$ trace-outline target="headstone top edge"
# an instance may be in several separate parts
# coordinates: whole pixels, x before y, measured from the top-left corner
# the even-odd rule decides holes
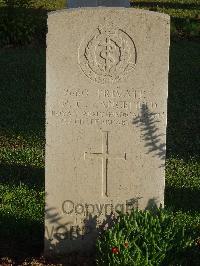
[[[152,11],[139,9],[135,8],[119,7],[109,7],[99,6],[97,7],[84,7],[74,8],[64,9],[53,11],[48,12],[48,17],[56,16],[57,15],[61,13],[71,13],[78,12],[84,10],[84,11],[95,10],[100,10],[98,9],[107,10],[116,10],[129,12],[131,13],[144,14],[160,17],[162,17],[165,19],[170,21],[170,15],[163,13]]]

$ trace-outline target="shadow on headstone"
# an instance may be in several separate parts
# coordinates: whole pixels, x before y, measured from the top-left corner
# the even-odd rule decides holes
[[[199,77],[195,74],[198,70],[195,63],[192,64],[199,48],[191,42],[181,43],[172,43],[171,50],[170,83],[169,89],[170,94],[169,101],[169,123],[168,135],[170,139],[170,154],[180,155],[183,158],[189,154],[199,153],[196,145],[198,138],[199,116],[195,115],[195,106],[190,100],[197,91],[199,84]],[[5,134],[13,130],[13,125],[17,124],[17,133],[26,130],[27,134],[31,134],[33,130],[40,135],[40,129],[44,130],[44,90],[45,76],[41,73],[41,68],[44,64],[44,49],[38,61],[34,55],[35,65],[27,63],[21,64],[21,59],[26,57],[10,52],[10,63],[6,70],[8,74],[15,73],[14,77],[19,79],[19,88],[16,83],[14,89],[12,86],[13,80],[9,80],[8,75],[2,70],[1,81],[6,81],[7,87],[1,86],[1,91],[2,99],[10,99],[1,104],[1,116],[4,121],[1,121],[1,126],[5,130]],[[5,215],[0,218],[1,222],[1,237],[1,242],[3,242],[4,246],[0,244],[1,248],[1,256],[14,256],[20,254],[19,250],[23,253],[31,253],[34,248],[34,244],[30,239],[34,236],[37,240],[38,246],[33,255],[41,253],[43,242],[43,225],[32,221],[17,219],[11,215]],[[167,189],[166,204],[174,205],[177,209],[192,210],[197,211],[200,209],[199,196],[200,191],[187,188],[181,188],[177,189],[171,187]],[[34,168],[30,166],[24,167],[15,164],[13,165],[1,164],[1,170],[6,174],[13,175],[12,182],[16,180],[16,185],[21,181],[29,185],[28,178],[31,183],[36,183],[45,182],[40,180],[36,181],[38,176],[44,177],[43,170]],[[163,149],[158,142],[152,141],[159,138],[151,128],[152,140],[147,139],[148,152],[154,152],[156,156],[162,156]],[[135,121],[143,128],[144,136],[148,131],[148,118],[147,122]],[[31,85],[32,78],[34,79],[34,72],[40,77],[40,83],[37,82],[37,88]],[[34,110],[36,110],[36,119],[27,126],[30,117],[24,113],[24,107],[30,116],[35,115]],[[24,74],[31,76],[27,84],[23,84]],[[28,99],[25,105],[15,104],[21,100]],[[188,99],[187,104],[181,100],[179,96],[184,94],[185,99]],[[14,61],[16,56],[20,62],[20,65]],[[4,179],[4,182],[11,183],[11,179]],[[24,228],[29,228],[26,235],[24,233]],[[14,97],[8,97],[13,90]],[[198,100],[198,97],[194,97],[193,101]],[[29,49],[34,56],[32,48]],[[185,84],[185,76],[187,76],[187,81]],[[39,121],[38,127],[38,117],[42,117]],[[38,109],[39,103],[42,107]],[[27,88],[32,88],[32,90],[27,90]],[[37,89],[34,94],[33,89]],[[183,62],[179,68],[180,62]],[[196,75],[196,79],[192,78]],[[183,141],[187,138],[187,142]]]
[[[155,119],[156,113],[150,112],[148,108],[144,103],[141,108],[141,112],[140,112],[139,116],[133,119],[133,124],[140,128],[141,133],[145,144],[145,146],[147,149],[146,154],[150,154],[154,157],[156,157],[160,158],[163,163],[161,166],[164,166],[165,162],[165,153],[166,155],[165,145],[159,137],[164,136],[158,133],[159,129],[159,128],[156,123],[160,123],[158,119]]]
[[[97,216],[90,215],[84,219],[82,229],[78,226],[73,225],[69,222],[63,222],[63,216],[59,214],[56,208],[46,208],[46,220],[50,225],[53,224],[50,231],[50,226],[45,228],[46,232],[45,241],[45,248],[49,257],[54,256],[60,253],[73,253],[73,246],[78,244],[79,248],[82,244],[80,240],[84,240],[84,245],[90,244],[90,248],[85,251],[82,255],[87,254],[88,255],[94,251],[95,246],[93,244],[93,248],[91,248],[91,243],[87,243],[87,236],[91,234],[93,235],[93,239],[97,238],[98,231],[96,230],[97,226]],[[70,242],[70,247],[71,245],[72,250],[65,250],[66,242]]]
[[[138,209],[138,202],[140,197],[130,200],[125,212],[114,213],[106,214],[104,220],[99,224],[97,215],[93,215],[89,214],[87,217],[83,218],[83,227],[81,228],[78,226],[73,225],[68,222],[64,222],[65,218],[64,216],[60,214],[56,208],[46,208],[46,221],[48,221],[48,224],[53,226],[44,227],[46,231],[45,238],[46,245],[45,243],[46,254],[50,257],[61,254],[73,254],[73,247],[75,246],[77,251],[79,255],[85,255],[89,256],[95,252],[95,241],[97,237],[102,235],[105,231],[113,227],[118,220],[118,214],[123,213],[130,213],[132,209]],[[145,210],[149,210],[153,211],[157,209],[157,201],[154,197],[148,201]],[[68,247],[72,247],[72,250],[66,250],[66,242],[69,241]],[[89,246],[83,251],[82,245]],[[80,242],[84,239],[83,243]],[[81,250],[78,252],[79,248]]]
[[[157,210],[159,206],[158,205],[156,198],[152,198],[151,200],[150,198],[145,209],[146,210],[152,211]]]

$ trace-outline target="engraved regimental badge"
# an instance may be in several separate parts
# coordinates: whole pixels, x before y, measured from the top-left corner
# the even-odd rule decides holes
[[[94,33],[87,38],[83,40],[79,48],[78,55],[79,64],[83,72],[87,77],[96,82],[101,83],[115,82],[124,78],[135,68],[137,57],[136,48],[133,39],[123,30],[113,26],[114,25],[107,25],[105,26],[99,26]]]

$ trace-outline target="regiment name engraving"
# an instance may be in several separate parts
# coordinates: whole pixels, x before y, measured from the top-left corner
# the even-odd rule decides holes
[[[147,96],[145,91],[141,89],[137,90],[133,88],[129,89],[122,89],[119,87],[111,90],[109,89],[104,89],[100,88],[95,94],[95,101],[86,101],[86,98],[90,99],[90,97],[94,98],[91,92],[86,89],[66,89],[64,92],[64,96],[62,101],[59,107],[52,109],[51,114],[59,119],[64,123],[68,124],[85,125],[107,125],[128,126],[135,118],[145,119],[145,110],[148,111],[148,116],[154,119],[159,120],[164,114],[159,112],[159,103],[148,101]],[[142,115],[141,110],[143,110]]]

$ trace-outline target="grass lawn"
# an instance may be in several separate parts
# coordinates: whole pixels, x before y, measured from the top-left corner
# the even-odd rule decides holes
[[[131,6],[137,8],[141,8],[153,11],[169,14],[171,17],[171,31],[172,35],[180,37],[189,38],[200,38],[200,0],[158,0],[154,1],[148,0],[130,0]]]
[[[1,114],[0,121],[0,196],[1,200],[0,219],[1,232],[0,247],[0,256],[24,256],[40,254],[42,249],[43,233],[44,191],[44,141],[45,121],[44,117],[45,87],[45,49],[24,48],[0,50],[1,59],[0,64],[1,69],[0,76],[1,81],[0,90],[0,110]],[[200,227],[200,143],[200,110],[199,106],[200,90],[200,77],[198,73],[200,66],[200,54],[199,43],[190,41],[178,41],[171,44],[170,61],[169,94],[168,130],[166,188],[166,206],[178,212],[182,220],[189,223],[196,228]]]
[[[66,4],[66,0],[56,0],[52,1],[46,0],[11,0],[0,0],[0,7],[2,6],[6,6],[6,3],[4,2],[10,3],[10,5],[27,7],[32,8],[39,8],[54,9],[58,9],[63,8]]]
[[[0,233],[0,257],[8,256],[13,257],[39,256],[43,248],[44,180],[44,159],[45,123],[45,48],[28,48],[0,49],[0,114]],[[198,41],[180,40],[173,40],[171,44],[170,58],[168,117],[167,146],[166,181],[166,194],[165,199],[166,207],[171,209],[186,223],[190,224],[193,230],[200,230],[200,118],[200,45]],[[180,19],[187,21],[188,18],[196,19],[200,5],[198,0],[161,1],[151,2],[147,0],[143,2],[136,0],[134,6],[154,9],[169,13],[173,16],[174,21]],[[200,265],[200,249],[195,260],[192,265]]]
[[[0,74],[1,83],[0,88],[0,188],[0,198],[1,202],[0,217],[1,238],[0,239],[0,256],[7,255],[15,255],[19,254],[23,255],[24,252],[37,253],[41,250],[43,238],[44,189],[44,134],[45,112],[44,108],[45,94],[45,53],[44,49],[35,50],[28,48],[26,49],[16,49],[0,50],[0,55],[1,59],[0,64],[1,69]]]
[[[146,0],[140,1],[142,0],[130,0],[131,6],[136,7],[138,7],[151,10],[165,13],[169,14],[172,18],[184,18],[188,19],[189,18],[194,18],[192,19],[198,18],[200,9],[200,4],[199,0],[155,0],[157,1]]]

